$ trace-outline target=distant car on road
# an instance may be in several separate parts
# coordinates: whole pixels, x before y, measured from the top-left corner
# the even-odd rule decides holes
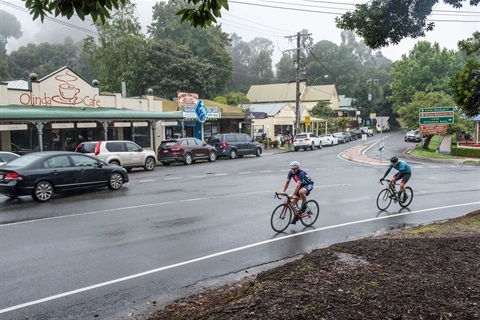
[[[416,130],[411,130],[407,132],[405,136],[405,140],[406,142],[410,141],[419,142],[421,141],[421,136],[419,132],[419,129],[414,129]]]
[[[347,143],[349,141],[348,138],[344,132],[337,132],[332,134],[339,139],[339,143]]]
[[[366,136],[373,136],[373,129],[369,127],[360,127],[359,130],[361,130],[366,134],[368,135]]]
[[[297,151],[301,149],[307,150],[309,148],[312,150],[316,149],[314,148],[322,149],[322,144],[320,138],[318,137],[313,133],[299,133],[294,137],[293,142],[294,150]]]
[[[0,151],[0,165],[3,165],[15,159],[20,157],[20,155],[13,153],[4,151]]]
[[[193,138],[182,138],[162,141],[157,150],[157,158],[164,166],[168,166],[172,163],[177,162],[181,162],[188,166],[198,160],[207,160],[211,162],[215,161],[217,157],[216,149],[212,146],[204,143],[200,140],[192,137]]]
[[[30,195],[35,201],[44,202],[50,200],[54,193],[58,193],[63,191],[81,189],[88,189],[107,186],[112,190],[117,190],[121,188],[123,184],[129,181],[128,172],[123,168],[116,165],[110,165],[96,158],[87,155],[66,151],[47,151],[43,152],[37,152],[24,155],[0,167],[0,193],[12,198],[16,198],[20,196]]]
[[[329,146],[338,145],[339,141],[339,139],[332,134],[323,134],[319,136],[323,146]]]

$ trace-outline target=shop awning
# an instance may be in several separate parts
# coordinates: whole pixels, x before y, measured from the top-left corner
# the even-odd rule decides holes
[[[179,120],[183,119],[181,112],[157,112],[137,110],[128,109],[106,108],[94,108],[62,107],[20,106],[13,105],[9,106],[0,106],[0,121],[17,121],[21,120],[25,121],[32,120],[48,120],[46,121],[61,120],[77,121],[88,120]]]

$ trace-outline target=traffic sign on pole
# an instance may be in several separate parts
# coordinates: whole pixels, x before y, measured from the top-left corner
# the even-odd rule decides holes
[[[439,108],[419,108],[419,124],[423,125],[432,124],[450,124],[454,123],[454,107],[443,107]]]
[[[453,116],[451,117],[425,117],[419,118],[419,123],[422,124],[450,124],[454,123],[454,121]]]

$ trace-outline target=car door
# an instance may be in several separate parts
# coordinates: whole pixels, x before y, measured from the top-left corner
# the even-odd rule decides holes
[[[144,164],[144,162],[141,151],[142,151],[142,148],[136,144],[132,142],[123,142],[125,146],[125,161],[128,161],[128,164],[124,162],[124,166],[140,166]]]
[[[248,135],[246,134],[242,134],[245,138],[246,154],[251,154],[255,155],[256,153],[256,145],[255,140]]]
[[[241,155],[249,154],[248,153],[248,142],[245,135],[243,134],[236,134],[238,154]]]
[[[66,190],[75,188],[78,182],[78,175],[77,168],[72,164],[68,155],[57,155],[49,158],[44,161],[43,166],[46,170],[46,174],[36,180],[46,180],[51,181],[54,185],[56,189]]]
[[[205,157],[205,155],[203,151],[202,150],[202,145],[201,141],[195,138],[190,138],[186,140],[188,147],[188,148],[194,159],[197,159]]]
[[[75,155],[77,154],[69,156],[72,158],[73,165],[76,169],[77,173],[77,180],[80,187],[85,187],[89,186],[102,185],[108,180],[109,171],[101,169],[100,165],[100,160],[95,159],[82,155]]]

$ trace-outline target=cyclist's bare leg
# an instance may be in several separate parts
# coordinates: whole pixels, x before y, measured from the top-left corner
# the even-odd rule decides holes
[[[302,205],[306,203],[307,195],[306,196],[307,190],[306,188],[301,188],[299,192],[300,196],[302,200]]]

